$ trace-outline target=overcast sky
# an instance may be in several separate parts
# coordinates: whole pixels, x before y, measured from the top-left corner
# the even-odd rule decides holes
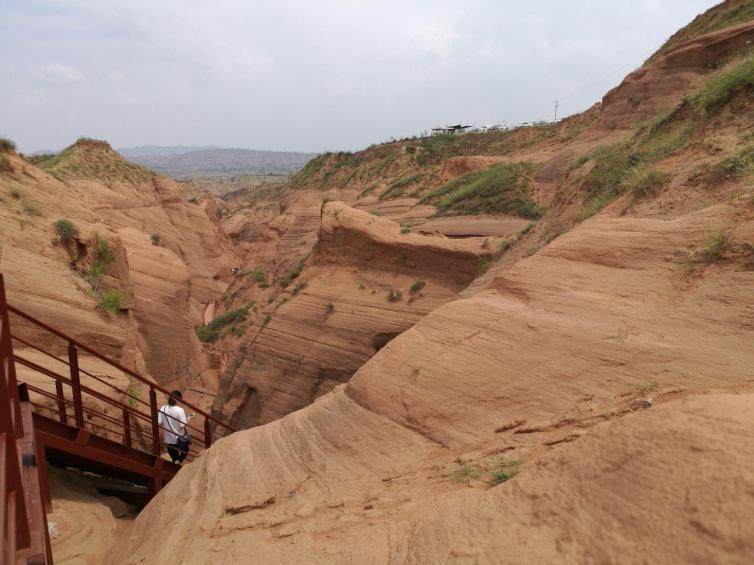
[[[200,0],[0,0],[0,135],[14,139],[23,151],[62,148],[81,136],[107,139],[115,147],[142,145],[213,145],[259,149],[318,151],[326,149],[357,149],[386,139],[420,132],[438,124],[464,122],[477,125],[505,120],[510,123],[552,118],[556,98],[563,116],[586,109],[655,51],[674,31],[717,2],[713,0],[409,0]]]

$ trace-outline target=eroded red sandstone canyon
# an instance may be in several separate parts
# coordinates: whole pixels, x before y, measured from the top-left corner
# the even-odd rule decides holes
[[[323,154],[283,185],[241,192],[224,201],[211,196],[188,200],[179,184],[126,162],[104,142],[81,140],[46,165],[7,151],[0,175],[0,264],[12,302],[166,386],[186,389],[187,397],[242,430],[219,441],[179,473],[119,536],[107,531],[92,563],[749,563],[754,557],[754,321],[754,81],[748,80],[710,102],[709,92],[736,73],[751,72],[754,22],[744,21],[678,36],[589,110],[557,124],[381,144],[357,153]],[[126,302],[118,313],[104,313],[83,276],[100,237],[115,250],[100,284],[125,291]],[[67,217],[79,230],[73,241],[55,240],[54,221]],[[727,1],[701,17],[713,23],[745,3]]]

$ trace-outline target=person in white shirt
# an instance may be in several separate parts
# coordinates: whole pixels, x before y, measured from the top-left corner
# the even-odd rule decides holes
[[[177,405],[177,399],[182,399],[182,393],[178,390],[173,390],[168,399],[168,403],[160,408],[158,415],[158,425],[164,430],[164,440],[167,446],[168,453],[173,463],[180,465],[187,455],[189,442],[187,436],[186,429],[186,425],[188,421],[184,409]]]

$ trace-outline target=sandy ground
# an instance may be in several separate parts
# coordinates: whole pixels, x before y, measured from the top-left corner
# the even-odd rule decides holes
[[[50,533],[54,562],[58,565],[98,565],[102,563],[106,552],[118,536],[126,533],[136,515],[135,508],[115,497],[102,495],[97,490],[96,486],[102,480],[77,471],[50,467],[50,478],[53,500],[53,512],[48,515],[48,526]]]

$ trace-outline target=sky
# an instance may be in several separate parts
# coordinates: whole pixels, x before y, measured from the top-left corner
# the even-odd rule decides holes
[[[354,150],[395,137],[412,135],[446,123],[484,124],[552,119],[556,99],[561,117],[589,108],[630,71],[640,66],[671,34],[717,2],[713,0],[433,0],[157,0],[0,0],[0,136],[14,139],[22,152],[63,148],[82,136],[108,140],[114,147],[145,145],[200,145],[292,151]]]

